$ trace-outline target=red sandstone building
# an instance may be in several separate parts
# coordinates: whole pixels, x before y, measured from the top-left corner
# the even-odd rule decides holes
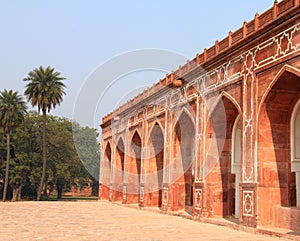
[[[300,7],[299,0],[284,0],[275,4],[272,8],[248,22],[235,32],[229,32],[228,36],[203,52],[138,96],[103,118],[102,126],[102,150],[99,198],[142,206],[155,206],[167,211],[185,211],[200,217],[233,216],[238,219],[240,224],[253,227],[268,226],[287,228],[300,231]]]

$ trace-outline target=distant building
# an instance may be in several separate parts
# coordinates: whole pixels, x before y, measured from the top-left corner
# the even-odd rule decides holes
[[[229,32],[228,36],[200,54],[174,72],[168,74],[154,86],[103,118],[102,123],[102,150],[99,198],[144,206],[157,206],[164,210],[185,211],[199,217],[230,216],[236,217],[242,225],[253,227],[268,226],[288,228],[300,231],[300,34],[300,9],[299,0],[283,0],[275,3],[272,8],[248,22],[235,32]]]

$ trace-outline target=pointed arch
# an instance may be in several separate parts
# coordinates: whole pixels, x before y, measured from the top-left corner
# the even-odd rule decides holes
[[[270,91],[280,78],[287,72],[292,74],[298,77],[300,77],[300,70],[292,66],[286,64],[280,69],[273,79],[269,84],[264,94],[263,95],[261,100],[259,104],[258,111],[258,116],[259,116],[261,109],[262,105],[264,104],[267,97]]]
[[[207,121],[214,112],[220,101],[224,98],[228,99],[236,108],[237,109],[239,114],[240,114],[241,116],[242,112],[241,108],[239,104],[232,95],[231,95],[227,92],[226,91],[222,91],[220,95],[218,95],[216,99],[211,106],[211,107],[208,108],[209,114],[207,117]]]
[[[221,96],[227,98],[230,102],[231,100],[231,102],[237,109],[240,115],[241,113],[242,115],[242,111],[241,108],[239,104],[234,97],[227,92],[223,91],[221,95]]]
[[[241,117],[242,116],[238,115],[234,123],[232,133],[232,172],[234,173],[241,170],[234,170],[234,166],[237,165],[241,165],[241,152],[240,147],[241,149],[242,134],[241,121]]]
[[[111,168],[112,152],[111,145],[109,141],[108,141],[105,146],[104,152],[103,155],[103,161],[101,161],[102,184],[102,197],[105,199],[110,199],[110,195],[111,191],[110,187],[111,181]]]
[[[125,137],[124,139],[123,135],[119,135],[121,136],[118,136],[116,143],[119,143],[121,140],[124,144],[125,142],[124,141]]]
[[[122,137],[120,137],[117,143],[116,150],[117,157],[119,156],[121,164],[122,178],[124,175],[125,165],[124,161],[125,161],[124,159],[126,151],[125,148],[125,144]],[[119,165],[118,166],[119,168]]]
[[[158,125],[159,126],[161,131],[162,131],[164,137],[164,129],[160,121],[158,120],[156,120],[152,126],[150,128],[149,132],[149,136],[150,136],[152,132],[155,127],[155,125]]]
[[[131,143],[135,135],[138,135],[141,140],[141,142],[143,145],[142,140],[141,136],[142,137],[140,130],[137,128],[135,128],[130,137],[130,141]]]
[[[109,140],[110,141],[107,141],[105,146],[104,153],[107,149],[108,148],[112,149],[111,148],[111,140]]]
[[[191,212],[191,208],[193,204],[193,189],[194,175],[195,141],[196,129],[194,120],[192,115],[184,108],[180,113],[179,118],[176,120],[173,131],[172,144],[173,161],[172,166],[172,173],[171,178],[173,185],[175,193],[180,193],[174,201],[173,205],[173,209],[184,209],[188,212]]]
[[[284,65],[275,73],[273,78],[265,81],[268,83],[264,90],[258,103],[257,120],[257,134],[258,138],[257,145],[257,165],[259,168],[257,174],[258,181],[265,193],[273,193],[266,196],[266,199],[270,199],[269,204],[263,211],[263,215],[261,215],[261,220],[267,224],[271,223],[268,217],[275,214],[272,208],[276,205],[291,207],[296,205],[297,200],[296,173],[292,171],[294,166],[292,160],[292,154],[294,154],[292,139],[293,122],[295,115],[295,105],[300,97],[300,70],[289,65]],[[262,200],[259,200],[258,206],[262,206],[266,203]],[[264,178],[271,173],[274,178],[270,179]]]
[[[216,215],[225,216],[223,217],[234,215],[238,218],[239,214],[237,208],[239,209],[239,189],[240,165],[235,167],[237,172],[231,172],[236,170],[233,164],[233,159],[232,159],[234,151],[233,140],[232,141],[234,128],[236,127],[238,122],[239,116],[241,116],[241,111],[240,107],[233,97],[226,92],[222,92],[215,100],[211,107],[207,120],[205,136],[206,160],[205,158],[204,166],[206,181],[213,189],[216,194],[221,197],[220,200],[214,202],[210,202],[210,207]]]
[[[131,141],[131,145],[134,144],[139,147],[141,148],[142,146],[142,139],[140,134],[138,130],[135,130],[132,136]],[[131,147],[135,148],[134,146]],[[136,151],[135,149],[132,150]]]
[[[112,176],[113,184],[113,201],[121,201],[123,197],[123,186],[124,178],[125,158],[125,147],[124,142],[122,137],[119,137],[117,143],[115,147],[115,153],[113,169],[112,173],[113,177]]]
[[[104,154],[107,159],[111,162],[111,158],[112,150],[110,142],[107,142]]]
[[[196,124],[195,121],[195,116],[192,114],[191,113],[186,107],[183,107],[183,108],[176,117],[177,117],[174,123],[173,124],[173,129],[174,129],[176,125],[182,116],[184,115],[188,116],[190,120],[193,124],[194,128]]]
[[[238,115],[234,123],[232,132],[231,149],[231,173],[235,175],[235,192],[234,203],[235,207],[234,212],[235,218],[239,218],[240,216],[240,193],[239,186],[241,178],[242,155],[242,132],[241,121],[241,117],[242,116]]]
[[[146,172],[147,176],[146,177],[146,191],[148,194],[148,199],[147,201],[148,205],[161,207],[162,203],[162,194],[163,178],[164,156],[164,135],[162,127],[156,121],[151,130],[149,136],[149,147]]]
[[[127,197],[128,197],[127,201],[130,203],[140,203],[140,191],[141,177],[142,155],[142,141],[141,136],[139,133],[138,129],[135,129],[131,138],[130,143],[130,150],[128,154],[128,163],[126,164],[127,172],[128,183],[127,188]]]

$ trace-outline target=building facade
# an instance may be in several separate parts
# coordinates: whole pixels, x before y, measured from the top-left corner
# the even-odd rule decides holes
[[[274,6],[249,22],[245,22],[241,28],[234,32],[229,32],[228,36],[191,60],[127,103],[103,118],[102,123],[102,156],[100,165],[100,187],[99,198],[142,206],[155,206],[165,210],[188,212],[192,215],[201,217],[232,216],[238,219],[240,224],[251,227],[268,226],[287,228],[300,231],[300,34],[300,7],[299,0],[284,0],[279,2],[275,1]]]

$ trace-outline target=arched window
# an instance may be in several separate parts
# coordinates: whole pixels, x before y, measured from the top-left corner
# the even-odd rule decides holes
[[[291,171],[296,173],[296,181],[296,205],[300,207],[300,100],[298,100],[298,101],[294,108],[291,119]]]
[[[240,216],[240,196],[239,187],[241,171],[241,167],[242,149],[242,134],[241,121],[239,116],[238,116],[235,121],[233,128],[232,135],[232,159],[231,172],[236,175],[235,176],[235,218],[239,218]]]

